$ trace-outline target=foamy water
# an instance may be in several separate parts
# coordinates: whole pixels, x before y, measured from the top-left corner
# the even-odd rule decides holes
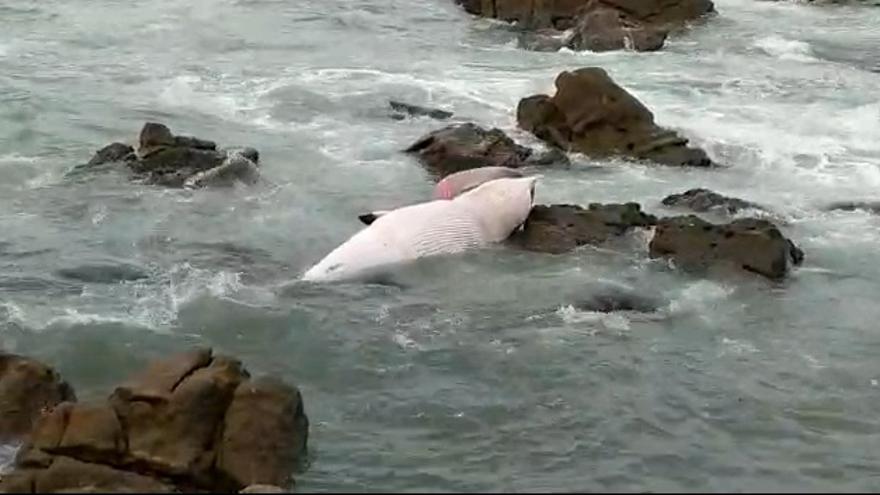
[[[660,53],[527,52],[517,48],[516,35],[499,22],[470,18],[450,1],[356,0],[208,0],[143,4],[70,0],[29,5],[0,1],[0,347],[36,357],[56,366],[84,398],[105,396],[112,386],[150,360],[198,344],[239,356],[254,374],[273,373],[301,386],[312,425],[310,469],[298,476],[297,491],[566,491],[877,490],[877,354],[880,218],[865,212],[826,212],[823,206],[838,200],[880,200],[880,33],[880,8],[744,0],[719,0],[717,18],[671,38]],[[389,98],[454,111],[454,120],[500,127],[524,145],[541,146],[537,139],[515,127],[515,107],[521,97],[551,91],[559,71],[598,65],[652,109],[659,124],[677,129],[726,167],[718,170],[684,170],[573,156],[572,168],[541,170],[538,201],[575,203],[637,201],[648,211],[665,216],[662,197],[699,186],[760,203],[806,253],[805,265],[780,285],[751,277],[696,278],[643,255],[650,232],[636,233],[619,245],[551,256],[495,250],[422,264],[397,275],[397,285],[341,284],[329,286],[298,284],[296,277],[361,226],[357,214],[424,200],[432,191],[428,175],[401,150],[442,123],[422,118],[396,122],[388,117]],[[132,141],[145,120],[165,122],[176,132],[259,149],[266,184],[223,191],[171,191],[130,184],[122,174],[68,175],[98,148],[111,141]],[[598,313],[584,309],[582,302],[613,286],[656,300],[655,312]],[[13,454],[0,448],[0,467]]]

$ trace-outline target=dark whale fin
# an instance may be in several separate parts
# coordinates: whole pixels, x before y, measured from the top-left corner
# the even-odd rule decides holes
[[[370,225],[378,218],[388,212],[385,211],[375,211],[368,213],[362,214],[358,216],[359,220],[366,225]]]

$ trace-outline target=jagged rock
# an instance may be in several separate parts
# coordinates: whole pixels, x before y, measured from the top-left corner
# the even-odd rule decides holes
[[[424,107],[410,104],[393,100],[388,102],[393,111],[392,118],[400,121],[408,116],[413,117],[418,117],[425,116],[439,120],[444,120],[453,116],[452,112]]]
[[[304,454],[307,442],[308,420],[304,413],[299,391],[276,379],[266,378],[242,383],[236,390],[231,404],[226,413],[223,434],[219,448],[217,462],[217,467],[241,486],[262,483],[276,485],[286,485],[289,476]]]
[[[487,166],[502,166],[512,168],[517,168],[529,165],[545,164],[553,160],[567,159],[564,154],[553,154],[551,158],[541,157],[528,148],[517,144],[501,130],[496,128],[486,129],[471,123],[448,126],[430,133],[418,140],[404,151],[417,155],[422,163],[438,178],[460,171]]]
[[[132,161],[136,159],[134,148],[126,144],[117,142],[106,146],[97,151],[86,166],[96,166],[108,163]]]
[[[655,51],[662,48],[666,39],[668,32],[664,29],[647,26],[629,19],[621,11],[611,8],[603,7],[584,13],[578,20],[573,34],[568,40],[567,46],[575,50],[587,50],[598,52],[625,49],[637,51]]]
[[[526,250],[556,254],[560,254],[586,244],[599,244],[624,234],[636,227],[647,227],[656,223],[656,218],[641,211],[641,207],[636,203],[624,204],[590,204],[587,209],[574,205],[536,205],[525,222],[523,230],[515,233],[509,240],[513,245]]]
[[[93,404],[62,403],[38,419],[29,440],[22,448],[16,461],[16,470],[0,482],[0,491],[45,492],[140,492],[171,491],[174,487],[188,492],[197,491],[234,492],[250,485],[269,484],[288,485],[295,466],[304,454],[308,435],[308,423],[298,389],[273,379],[251,380],[239,361],[226,356],[214,356],[210,349],[199,349],[153,363],[148,369],[116,388],[107,401]]]
[[[538,0],[456,0],[468,13],[517,23],[519,28],[527,32],[521,39],[520,45],[526,48],[550,51],[558,49],[556,39],[551,32],[555,30],[563,37],[569,37],[564,45],[574,49],[602,51],[626,48],[639,51],[656,50],[661,48],[668,33],[685,27],[688,23],[714,11],[714,4],[709,0],[558,0],[554,1]],[[574,28],[574,36],[563,35],[560,31]]]
[[[689,141],[675,132],[655,125],[653,114],[638,100],[613,81],[603,69],[592,67],[559,73],[556,79],[557,92],[554,96],[536,95],[521,100],[517,109],[517,119],[519,126],[552,145],[567,151],[573,151],[599,158],[617,155],[640,160],[648,160],[666,165],[707,167],[713,165],[704,151],[686,146]]]
[[[687,270],[704,270],[713,266],[725,266],[740,269],[759,274],[772,279],[780,279],[786,276],[791,266],[801,264],[804,256],[802,251],[783,235],[773,223],[764,220],[748,218],[722,225],[712,224],[694,215],[661,219],[658,223],[650,247],[651,258],[671,258],[678,267]]]
[[[11,354],[0,353],[0,443],[23,440],[30,432],[33,426],[44,412],[65,401],[76,401],[75,393],[68,383],[63,380],[55,370],[33,359]]]
[[[130,146],[120,143],[114,143],[98,151],[85,167],[77,167],[78,170],[110,162],[123,162],[137,179],[147,184],[171,187],[185,187],[227,186],[239,181],[250,184],[255,183],[259,175],[259,154],[254,148],[245,148],[241,150],[218,150],[215,142],[189,136],[174,136],[168,127],[160,123],[148,122],[143,127],[139,136],[139,145],[136,153]]]
[[[679,208],[686,208],[698,212],[723,211],[729,214],[735,214],[746,209],[765,210],[760,205],[737,198],[725,196],[710,190],[702,188],[689,189],[683,193],[670,195],[662,200],[662,204],[667,206]]]

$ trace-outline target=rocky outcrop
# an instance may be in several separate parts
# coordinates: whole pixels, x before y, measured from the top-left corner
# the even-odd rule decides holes
[[[724,225],[713,224],[693,215],[661,219],[658,223],[650,245],[650,257],[672,259],[677,267],[690,271],[699,271],[718,266],[744,270],[762,275],[771,279],[780,279],[786,276],[792,266],[801,264],[804,256],[802,251],[781,233],[771,222],[752,218],[740,219]]]
[[[445,120],[452,117],[453,113],[447,111],[419,106],[393,100],[388,102],[392,110],[391,117],[396,120],[402,120],[409,117],[429,117],[438,120]]]
[[[591,288],[586,295],[579,297],[572,306],[579,310],[606,313],[626,311],[649,313],[659,310],[664,303],[661,298],[642,294],[631,289],[606,284],[602,286]]]
[[[43,492],[79,491],[116,492],[166,492],[174,490],[227,492],[240,490],[251,485],[289,485],[291,472],[305,453],[308,434],[308,423],[298,389],[273,379],[252,379],[239,361],[229,357],[213,355],[210,349],[199,349],[157,362],[116,389],[106,401],[92,404],[62,403],[40,418],[34,426],[30,440],[19,453],[16,470],[0,482],[0,491]]]
[[[620,236],[637,227],[648,227],[656,223],[656,217],[644,213],[636,202],[624,204],[590,204],[587,209],[574,205],[538,205],[533,208],[521,231],[516,232],[509,240],[512,245],[527,250],[555,254],[560,254],[587,244],[599,244]]]
[[[604,6],[600,6],[585,12],[579,17],[567,44],[569,48],[576,50],[585,50],[600,52],[627,49],[638,51],[656,51],[662,48],[669,32],[664,28],[656,27],[634,20],[621,10]]]
[[[538,0],[456,0],[469,13],[516,23],[527,32],[543,31],[543,35],[537,37],[526,34],[526,42],[521,41],[521,46],[549,50],[556,44],[542,42],[554,39],[549,30],[561,32],[568,30],[561,45],[577,50],[603,51],[625,49],[640,51],[660,50],[669,32],[685,27],[688,23],[714,11],[712,0],[558,0],[554,1]]]
[[[670,195],[662,200],[662,204],[666,206],[677,208],[689,209],[696,212],[706,212],[717,211],[726,213],[732,215],[744,210],[756,210],[767,211],[762,207],[755,203],[732,197],[725,196],[710,190],[702,188],[689,189],[683,193]]]
[[[259,179],[259,153],[253,148],[218,150],[215,142],[188,136],[176,136],[163,124],[147,122],[141,130],[138,149],[122,143],[113,143],[97,151],[85,167],[90,168],[102,165],[119,163],[125,165],[133,174],[134,178],[149,184],[171,187],[188,187],[229,186],[236,182],[252,184]]]
[[[671,130],[660,127],[655,123],[653,114],[642,103],[613,81],[602,68],[591,67],[559,73],[555,82],[557,91],[554,96],[536,95],[521,100],[516,111],[519,126],[552,145],[566,151],[580,152],[595,158],[619,156],[673,166],[707,167],[714,165],[704,151],[687,146],[688,140]]]
[[[11,354],[0,353],[0,443],[16,442],[25,439],[31,431],[33,426],[43,412],[63,402],[76,400],[75,394],[71,386],[65,382],[55,370],[33,359]]]
[[[568,158],[558,151],[543,153],[536,153],[531,149],[518,144],[498,128],[486,129],[471,123],[451,125],[427,134],[410,146],[405,152],[415,154],[419,159],[438,179],[459,171],[488,166],[498,166],[517,168],[533,165],[568,164]]]

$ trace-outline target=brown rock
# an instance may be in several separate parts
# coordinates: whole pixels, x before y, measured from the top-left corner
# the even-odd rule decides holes
[[[603,69],[592,67],[560,73],[556,80],[557,93],[552,97],[537,95],[521,100],[517,110],[517,119],[519,126],[551,144],[564,150],[581,152],[587,155],[600,158],[617,155],[640,160],[648,160],[667,165],[711,167],[712,163],[702,150],[686,147],[688,140],[669,130],[660,127],[655,124],[653,115],[644,105],[613,81]]]
[[[65,429],[60,442],[56,448],[46,450],[51,453],[58,453],[74,457],[83,460],[93,460],[97,462],[105,462],[109,459],[120,459],[126,451],[126,440],[123,434],[122,427],[114,410],[108,405],[87,405],[79,404],[71,408]]]
[[[698,212],[721,211],[731,214],[748,209],[765,210],[761,206],[754,203],[737,198],[725,196],[710,190],[702,188],[691,189],[679,194],[670,195],[662,200],[662,205],[679,208],[686,208]]]
[[[119,470],[104,465],[82,462],[66,457],[57,457],[48,469],[38,473],[34,487],[36,493],[55,493],[59,492],[72,493],[98,493],[102,492],[125,493],[168,493],[173,491],[171,487],[152,478],[131,472]]]
[[[95,155],[90,160],[86,166],[95,166],[108,163],[128,161],[132,161],[136,159],[133,148],[126,144],[117,142],[106,146],[97,151]]]
[[[560,30],[575,28],[575,36],[569,45],[574,49],[585,49],[600,51],[628,48],[640,51],[656,50],[661,48],[668,32],[685,27],[687,23],[714,11],[712,0],[456,0],[468,13],[517,23],[520,28],[528,31],[553,29]],[[552,36],[529,37],[521,45],[530,48],[534,47],[544,50],[553,50]]]
[[[201,348],[178,354],[167,359],[157,361],[149,365],[147,369],[129,380],[124,384],[117,388],[116,393],[125,396],[130,400],[167,400],[171,392],[187,377],[196,370],[207,366],[212,361],[212,353],[210,349]]]
[[[129,396],[118,389],[110,399],[128,433],[129,456],[135,461],[149,466],[153,470],[172,476],[189,476],[207,484],[214,458],[213,447],[221,427],[222,420],[236,388],[247,376],[238,361],[223,357],[215,357],[208,367],[198,368],[173,387],[169,396],[163,400],[139,401],[137,395]],[[183,359],[180,363],[187,364],[199,361]],[[185,369],[189,366],[181,366],[175,370]],[[167,385],[168,380],[157,383]]]
[[[217,461],[217,467],[240,486],[260,484],[286,485],[290,474],[305,453],[308,435],[308,420],[304,412],[300,394],[296,388],[275,379],[264,378],[242,383],[236,390],[233,400],[226,414],[223,433]]]
[[[142,128],[139,138],[139,147],[138,152],[142,157],[145,156],[157,148],[168,146],[175,146],[175,139],[169,128],[163,124],[148,122]]]
[[[604,7],[587,12],[580,17],[574,29],[574,33],[568,42],[568,46],[575,50],[587,50],[598,52],[625,49],[630,49],[636,51],[655,51],[662,48],[668,32],[664,29],[647,26],[635,21],[629,20],[620,10]]]
[[[631,18],[639,22],[667,29],[672,29],[683,27],[688,21],[692,21],[715,11],[712,0],[591,0],[588,10],[594,9],[602,6],[619,10]]]
[[[455,0],[469,13],[486,17],[495,18],[510,22],[516,21],[523,25],[530,27],[556,27],[562,29],[575,17],[580,9],[587,4],[589,0]]]
[[[20,356],[0,353],[0,442],[7,442],[22,439],[29,434],[34,424],[42,413],[64,401],[76,401],[73,389],[51,368],[35,360]]]
[[[38,418],[28,442],[20,450],[15,470],[0,483],[0,491],[89,493],[96,492],[171,492],[172,483],[182,490],[233,492],[254,484],[292,485],[290,476],[305,450],[308,434],[308,423],[298,389],[268,378],[252,382],[239,361],[223,356],[212,356],[211,349],[200,349],[158,362],[116,389],[107,402],[87,405],[64,402]]]
[[[688,216],[667,218],[659,221],[653,238],[650,244],[650,255],[655,258],[662,257],[671,259],[681,268],[687,270],[704,270],[714,266],[731,267],[759,274],[772,279],[781,279],[788,273],[791,266],[801,264],[804,254],[770,222],[751,218],[737,220],[725,225],[715,225],[692,215]]]
[[[502,166],[512,168],[517,168],[528,165],[544,164],[530,149],[517,144],[500,129],[486,129],[471,123],[453,125],[434,131],[423,137],[404,151],[416,154],[424,165],[438,178],[460,171],[487,166]],[[558,159],[561,155],[555,155]]]
[[[624,234],[634,228],[651,226],[656,222],[656,218],[641,211],[640,205],[633,203],[625,204],[591,204],[587,209],[574,205],[539,205],[535,206],[526,221],[523,230],[516,233],[509,239],[512,244],[526,250],[556,254],[560,254],[586,244],[599,244]]]

